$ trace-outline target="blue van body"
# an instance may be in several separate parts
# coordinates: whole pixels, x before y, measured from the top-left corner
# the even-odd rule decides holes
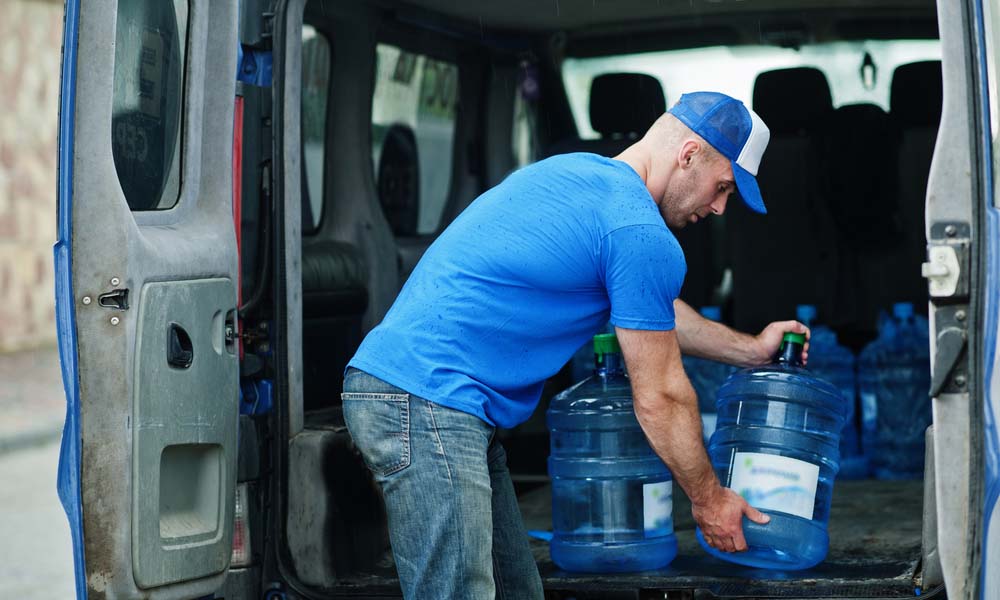
[[[973,442],[973,452],[982,454],[982,498],[975,503],[982,511],[969,517],[977,520],[975,535],[971,539],[979,548],[968,548],[968,556],[978,557],[978,597],[985,598],[1000,597],[1000,415],[1000,380],[997,333],[1000,328],[1000,210],[994,201],[994,161],[990,119],[998,117],[990,99],[988,82],[997,76],[988,71],[990,44],[982,0],[971,0],[966,3],[976,37],[974,50],[968,53],[977,57],[974,78],[979,95],[976,101],[978,113],[976,171],[983,187],[978,196],[985,205],[978,208],[982,251],[968,265],[982,260],[982,279],[971,293],[981,298],[978,347],[969,349],[978,362],[974,367],[978,377],[968,385],[982,400],[981,428],[971,430],[981,436]],[[77,316],[79,297],[73,287],[74,247],[73,224],[77,103],[78,70],[87,57],[81,56],[79,47],[81,0],[66,0],[59,134],[57,241],[54,248],[58,340],[67,407],[59,465],[57,491],[69,519],[74,555],[77,599],[86,599],[91,585],[85,553],[84,504],[81,412],[81,371]],[[616,589],[700,589],[701,584],[686,569],[683,559],[678,570],[611,584]],[[268,567],[268,579],[259,583],[273,586],[266,597],[312,598],[321,597],[292,590],[297,588],[282,578],[288,574],[279,560]],[[552,584],[553,594],[587,592],[596,583],[584,579]],[[764,587],[747,587],[760,593],[769,580],[789,579],[785,574],[736,573],[737,581],[763,583]],[[715,580],[707,587],[719,592],[720,584]],[[160,597],[184,597],[168,590]],[[393,595],[380,587],[370,593]],[[148,597],[140,590],[126,597]],[[558,577],[546,572],[547,585]],[[120,517],[126,525],[132,517],[124,513]],[[272,552],[284,556],[285,549],[272,548]],[[249,600],[249,596],[229,595],[225,597]],[[278,3],[280,10],[287,8],[286,3]],[[276,58],[276,70],[283,66]],[[235,46],[234,56],[243,49]],[[993,45],[994,58],[1000,55]],[[934,593],[945,593],[941,587]]]

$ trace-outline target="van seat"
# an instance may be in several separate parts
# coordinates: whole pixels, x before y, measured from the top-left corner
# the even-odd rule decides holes
[[[918,277],[920,265],[926,257],[925,212],[927,182],[941,115],[943,95],[941,61],[925,61],[901,66],[896,69],[891,86],[890,113],[900,130],[900,137],[897,170],[901,218],[906,235],[905,252],[907,268],[915,267],[917,272],[907,281],[906,298],[920,308],[925,306],[926,284],[922,277]]]
[[[365,284],[368,278],[361,254],[352,244],[325,240],[303,244],[302,267],[303,314],[303,366],[305,410],[323,408],[338,404],[342,385],[342,373],[362,340],[362,317],[368,305],[368,295]]]
[[[643,135],[648,129],[666,110],[665,96],[660,82],[653,76],[637,73],[605,73],[594,78],[591,84],[589,100],[589,111],[591,127],[601,135],[601,139],[593,140],[571,138],[557,142],[548,149],[546,156],[575,152],[589,152],[610,157],[616,156]]]
[[[873,336],[879,311],[890,311],[894,302],[911,302],[920,313],[926,310],[927,286],[921,274],[921,265],[926,256],[925,217],[926,186],[941,112],[942,90],[940,61],[925,61],[896,68],[891,85],[890,114],[878,112],[876,120],[851,118],[857,122],[857,132],[849,145],[864,144],[850,177],[854,182],[849,188],[855,206],[854,229],[862,228],[864,244],[859,247],[858,262],[859,283],[858,287],[859,311],[858,320],[869,328],[868,334]],[[859,177],[870,179],[863,190],[858,188]],[[876,110],[868,108],[869,113],[876,116]]]
[[[771,321],[794,318],[796,304],[808,303],[817,305],[820,315],[826,317],[831,311],[838,262],[832,218],[828,211],[822,185],[821,140],[832,112],[832,102],[829,87],[824,74],[815,68],[792,68],[763,72],[756,78],[753,97],[754,109],[769,127],[772,136],[756,177],[768,212],[765,216],[753,213],[735,201],[727,213],[728,253],[733,273],[732,320],[735,328],[756,333]]]
[[[919,263],[912,272],[899,263],[899,252],[906,234],[901,219],[896,171],[898,148],[898,130],[889,115],[879,106],[872,104],[857,104],[839,107],[836,111],[831,126],[826,153],[830,209],[836,222],[842,265],[839,277],[837,312],[838,321],[846,327],[839,332],[846,344],[856,348],[874,335],[879,311],[889,309],[892,303],[901,300],[900,291],[914,275],[919,277]]]

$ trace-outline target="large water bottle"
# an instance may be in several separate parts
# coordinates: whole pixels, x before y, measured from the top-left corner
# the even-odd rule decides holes
[[[592,376],[562,392],[553,399],[547,412],[551,449],[548,466],[552,482],[553,537],[550,543],[551,559],[562,570],[580,572],[631,572],[665,567],[675,556],[678,549],[672,519],[672,477],[664,464],[652,450],[635,416],[630,382],[626,376],[618,342],[614,334],[601,334],[594,337],[595,370]]]
[[[857,408],[856,361],[854,354],[847,348],[838,343],[837,334],[828,327],[816,324],[817,311],[815,305],[798,305],[796,311],[798,320],[809,326],[811,331],[809,360],[808,367],[816,376],[831,383],[841,391],[847,410],[847,418],[841,434],[840,453],[840,470],[837,476],[841,479],[863,479],[869,475],[869,462],[862,450],[860,436],[860,412]]]
[[[577,350],[569,361],[570,367],[570,380],[575,383],[580,381],[592,375],[594,371],[594,362],[593,339],[586,342]],[[598,333],[614,333],[613,325],[607,324]]]
[[[880,479],[920,479],[923,475],[924,465],[925,431],[932,421],[931,402],[929,396],[930,379],[928,322],[924,317],[915,314],[911,303],[898,303],[893,306],[893,317],[880,319],[878,338],[864,348],[859,358],[859,380],[863,419],[863,441],[868,448],[875,476]]]
[[[693,356],[684,356],[682,360],[685,371],[697,395],[703,428],[703,434],[706,441],[710,438],[716,427],[716,395],[719,388],[733,370],[732,366],[714,361]],[[721,321],[721,309],[716,306],[705,306],[699,311],[705,318],[715,321]]]
[[[699,528],[696,535],[703,548],[718,558],[753,567],[782,570],[810,568],[825,559],[829,544],[827,525],[834,481],[838,468],[840,434],[847,413],[840,391],[831,384],[815,377],[800,366],[805,335],[786,333],[775,365],[741,370],[731,376],[718,393],[718,425],[707,450],[721,483],[739,493],[751,505],[770,516],[770,522],[762,525],[743,518],[743,530],[749,549],[744,552],[727,553],[708,547]]]

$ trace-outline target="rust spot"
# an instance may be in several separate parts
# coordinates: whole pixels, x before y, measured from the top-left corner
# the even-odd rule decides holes
[[[36,256],[35,263],[35,283],[38,284],[42,283],[47,277],[49,270],[47,261],[40,256]]]
[[[4,298],[8,296],[11,286],[11,273],[9,264],[3,263],[0,266],[0,298]]]
[[[16,158],[16,154],[13,148],[9,144],[3,143],[0,146],[0,166],[1,166],[8,170],[12,170],[14,167]]]

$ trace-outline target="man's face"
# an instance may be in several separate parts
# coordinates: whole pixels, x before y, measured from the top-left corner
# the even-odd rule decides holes
[[[694,158],[688,168],[682,169],[669,181],[660,205],[661,215],[669,226],[679,228],[706,218],[710,214],[722,215],[730,195],[737,191],[730,161],[718,155],[708,156],[703,154]]]

